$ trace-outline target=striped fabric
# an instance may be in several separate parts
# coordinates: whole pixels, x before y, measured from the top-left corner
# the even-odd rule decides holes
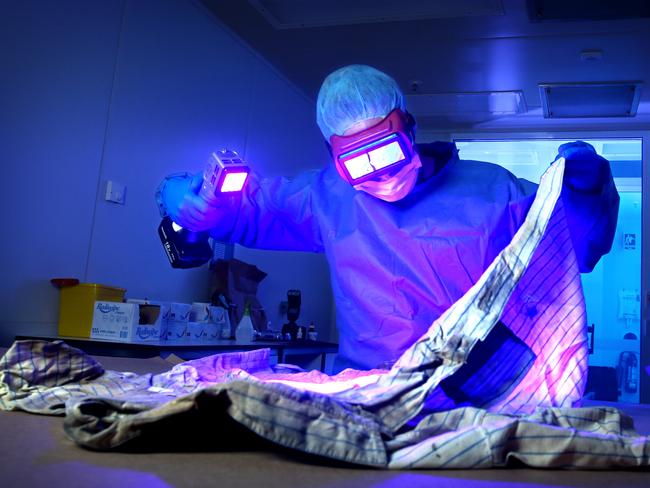
[[[61,342],[17,341],[0,361],[0,407],[6,410],[19,409],[38,413],[65,414],[65,430],[78,444],[95,449],[111,449],[168,427],[189,427],[188,418],[198,414],[212,426],[232,418],[259,435],[281,445],[333,459],[391,469],[501,467],[514,459],[534,467],[608,468],[649,466],[650,440],[635,433],[631,419],[614,408],[578,408],[586,379],[585,311],[579,276],[560,199],[564,164],[560,159],[545,174],[523,226],[474,287],[439,318],[390,370],[360,372],[348,370],[332,378],[317,372],[287,375],[277,374],[268,366],[269,350],[218,355],[185,362],[162,374],[140,376],[103,370],[93,359]],[[227,447],[227,439],[214,439],[215,446]]]
[[[67,401],[88,397],[96,397],[122,399],[156,405],[201,389],[210,384],[234,381],[238,376],[238,372],[245,371],[257,374],[271,371],[269,364],[270,350],[264,349],[243,353],[238,352],[218,355],[178,364],[164,374],[137,375],[133,373],[106,370],[94,359],[83,352],[60,341],[23,340],[16,341],[0,360],[0,410],[20,410],[41,414],[64,415]]]

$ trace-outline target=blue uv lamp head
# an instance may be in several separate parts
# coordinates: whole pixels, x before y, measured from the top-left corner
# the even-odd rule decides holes
[[[220,194],[241,192],[249,176],[250,170],[248,166],[235,151],[224,150],[211,153],[204,170],[204,180],[199,193],[200,196],[209,202],[217,198]]]

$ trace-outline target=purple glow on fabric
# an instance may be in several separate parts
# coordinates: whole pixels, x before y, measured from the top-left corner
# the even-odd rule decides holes
[[[381,373],[351,370],[348,370],[348,374],[344,377],[337,378],[337,376],[323,378],[320,382],[315,382],[313,377],[309,378],[301,377],[301,373],[292,376],[291,379],[272,379],[266,381],[286,384],[294,388],[325,394],[332,394],[364,386],[375,382],[381,374],[385,374],[386,370]]]
[[[500,407],[511,413],[530,413],[536,404],[563,407],[579,406],[586,382],[587,360],[586,310],[577,262],[573,249],[562,202],[558,201],[553,215],[543,238],[535,252],[529,266],[506,306],[501,320],[530,347],[537,358],[514,392],[502,401]]]

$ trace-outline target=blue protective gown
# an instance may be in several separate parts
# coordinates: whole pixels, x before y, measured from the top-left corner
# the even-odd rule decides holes
[[[524,218],[533,199],[537,185],[517,178],[500,166],[484,162],[460,160],[454,143],[437,143],[417,146],[422,162],[418,183],[408,196],[398,202],[388,203],[354,189],[339,176],[333,165],[321,170],[304,172],[294,179],[251,177],[242,195],[231,200],[223,214],[223,221],[210,232],[214,239],[265,249],[324,252],[329,262],[340,340],[338,369],[347,366],[365,369],[392,362],[427,330],[433,321],[475,283],[497,254],[508,244]],[[611,248],[618,210],[618,197],[607,161],[595,153],[572,162],[568,159],[563,198],[581,271],[590,271],[601,256]],[[568,177],[580,178],[584,172],[588,189],[575,190],[566,182]]]

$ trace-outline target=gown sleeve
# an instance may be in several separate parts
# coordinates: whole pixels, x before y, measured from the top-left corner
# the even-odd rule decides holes
[[[210,232],[211,237],[217,241],[235,243],[248,247],[262,249],[323,252],[323,244],[317,217],[313,209],[316,187],[322,184],[321,171],[307,171],[292,179],[283,177],[261,178],[252,173],[242,193],[237,195],[226,197],[220,203],[223,209],[222,218]]]

